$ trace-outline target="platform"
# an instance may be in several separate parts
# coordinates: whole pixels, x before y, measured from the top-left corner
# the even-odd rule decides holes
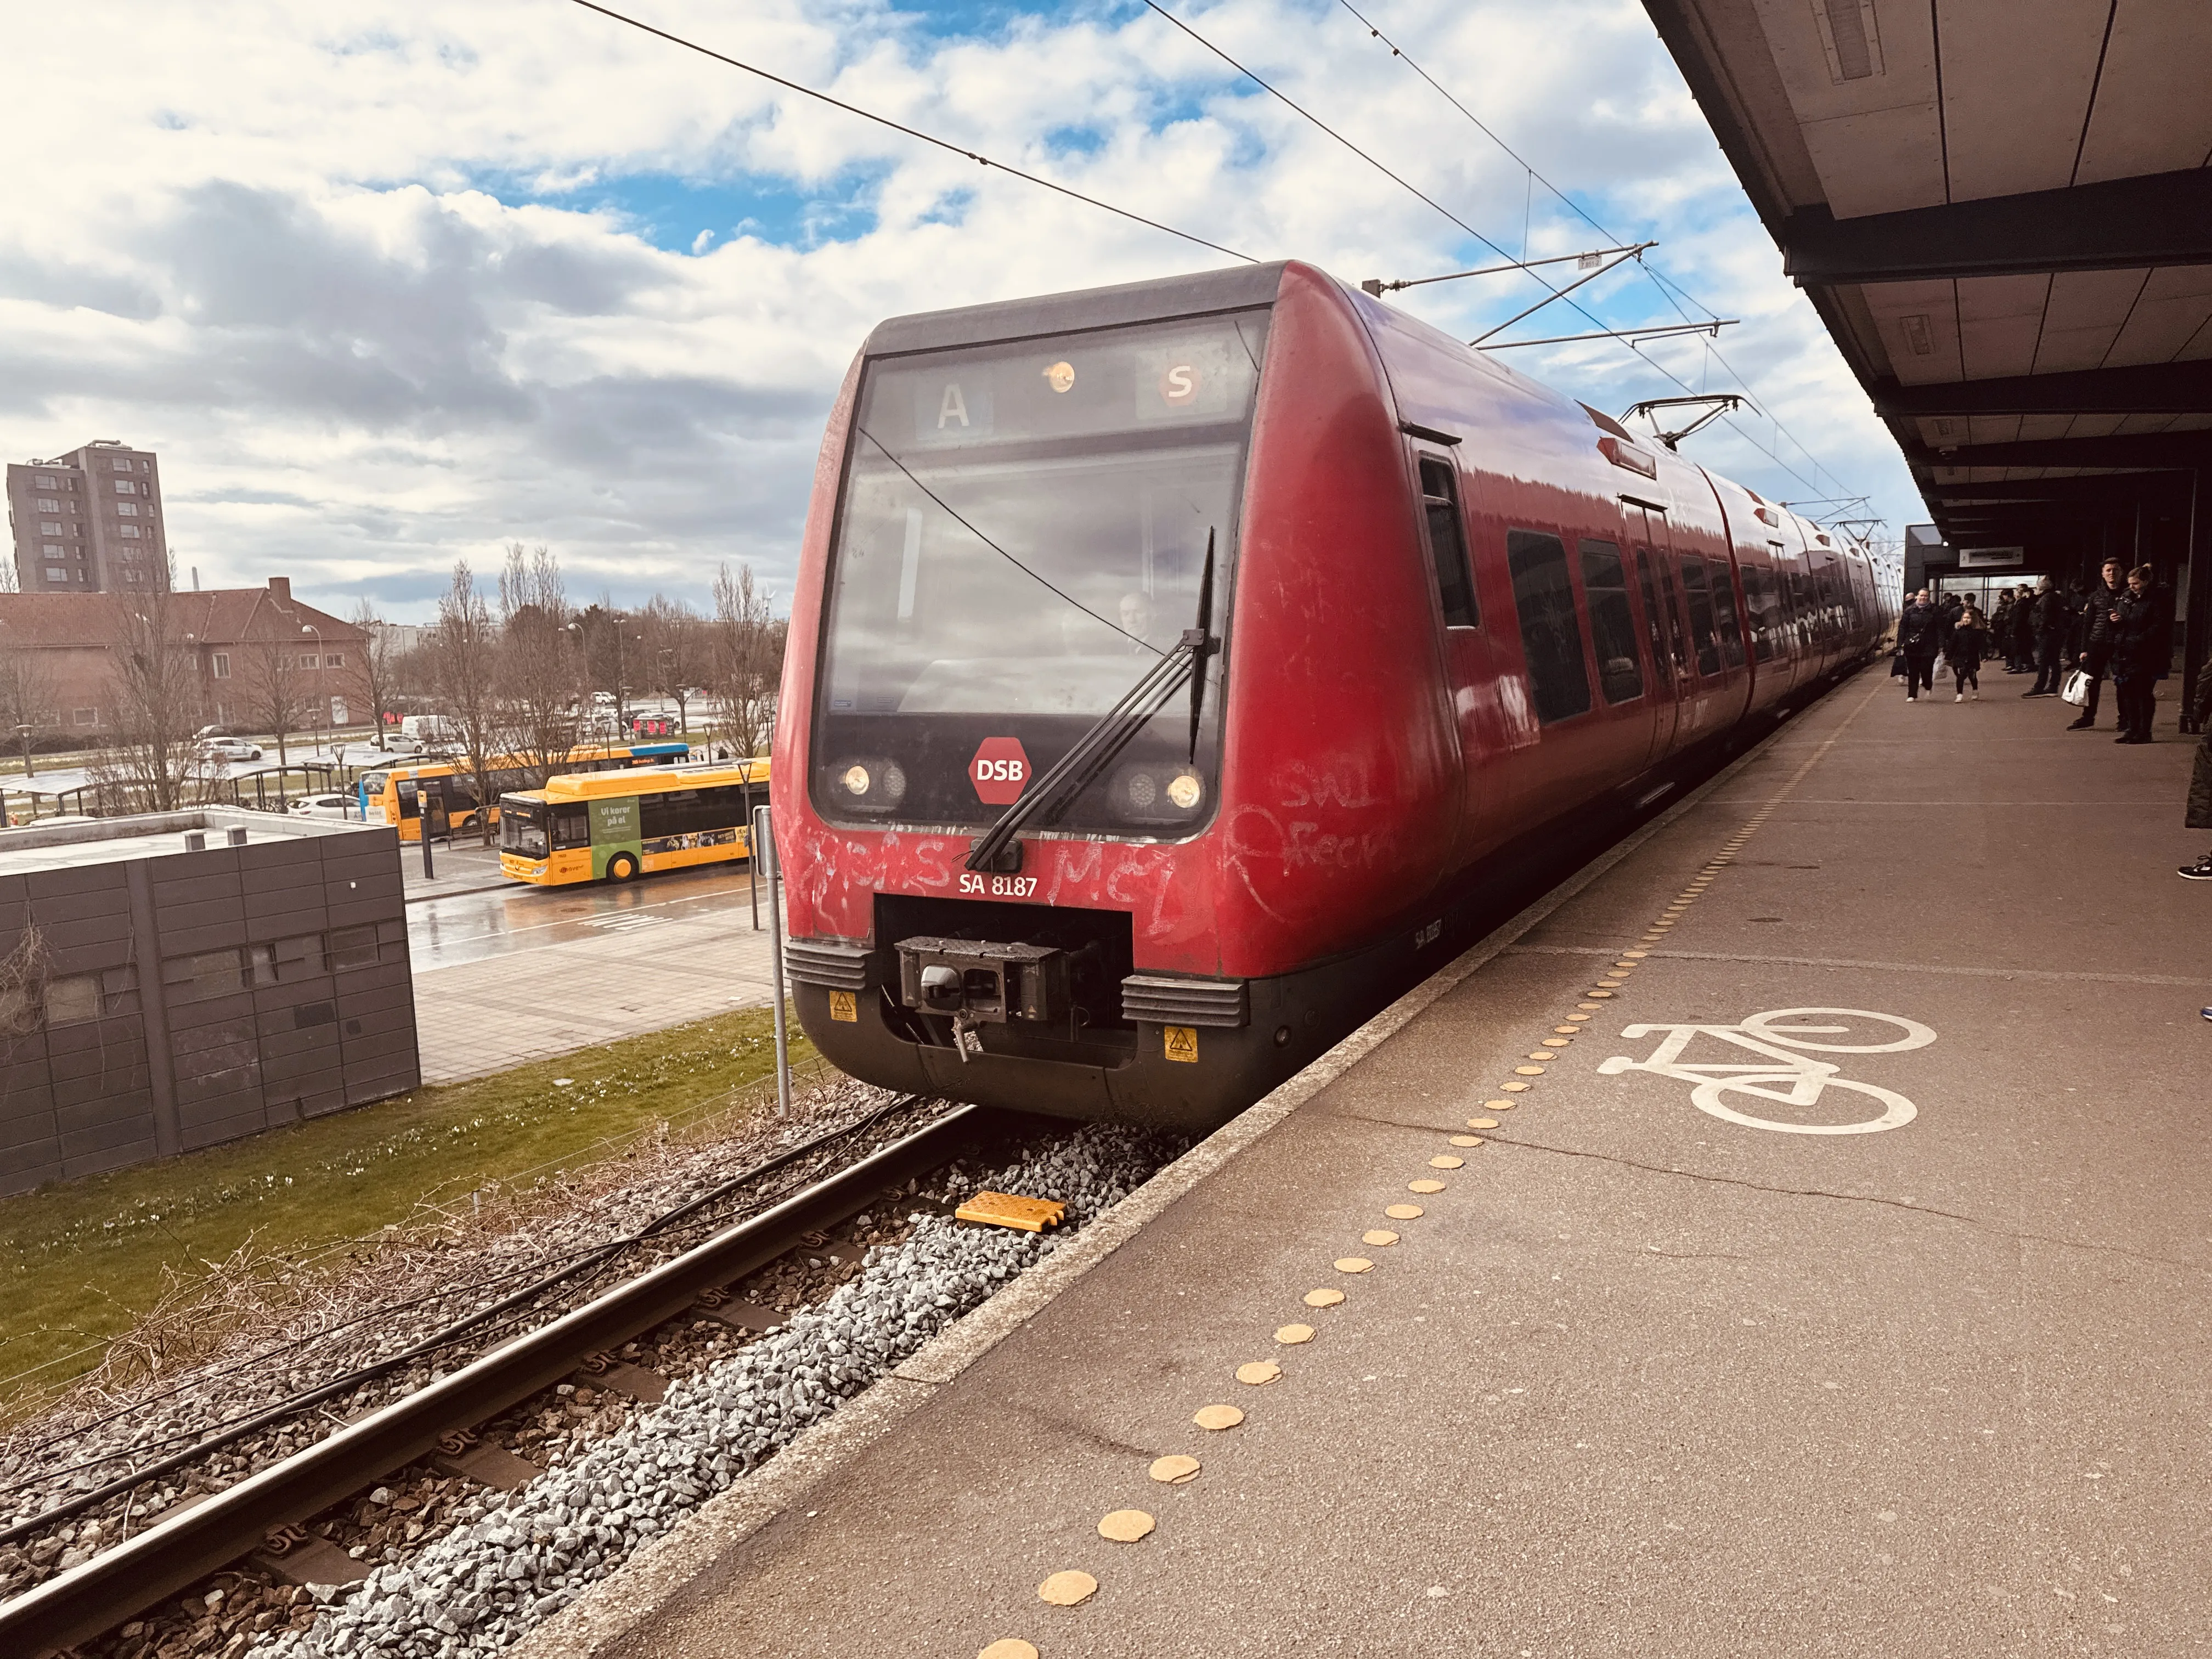
[[[1680,1656],[2197,1652],[2212,1630],[2212,1515],[2203,1498],[2212,1435],[2212,890],[2173,877],[2204,839],[2179,827],[2190,750],[2163,704],[2156,746],[2065,732],[2058,703],[2020,701],[1998,673],[1988,702],[1906,704],[1877,670],[1847,684],[1640,836],[1608,866],[1431,983],[1426,1007],[1186,1192],[1005,1339],[606,1647],[627,1658],[971,1654],[1011,1638],[1045,1656],[1284,1655]],[[1068,1570],[1098,1581],[1081,1606],[1048,1606],[1037,1586]],[[1142,1542],[1109,1542],[1099,1520],[1128,1508],[1158,1519]],[[1187,1485],[1147,1476],[1168,1453],[1201,1459]],[[1192,1413],[1215,1403],[1243,1408],[1241,1426],[1208,1432]],[[1238,1367],[1264,1360],[1280,1378],[1241,1383]]]

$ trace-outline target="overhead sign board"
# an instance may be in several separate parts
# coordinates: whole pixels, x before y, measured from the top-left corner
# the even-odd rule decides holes
[[[2016,568],[2025,563],[2025,548],[2019,546],[1989,548],[1961,548],[1959,551],[1959,565],[1961,569]]]

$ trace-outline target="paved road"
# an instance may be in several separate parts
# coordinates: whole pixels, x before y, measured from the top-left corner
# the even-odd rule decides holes
[[[519,884],[423,899],[407,907],[424,1082],[448,1083],[772,1000],[765,904],[759,932],[753,928],[748,873],[726,867],[647,877],[634,884],[539,890]]]

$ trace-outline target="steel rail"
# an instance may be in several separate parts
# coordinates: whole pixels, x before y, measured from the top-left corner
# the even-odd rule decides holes
[[[434,1449],[443,1434],[483,1421],[570,1374],[586,1357],[628,1340],[690,1308],[702,1292],[731,1283],[787,1252],[805,1232],[835,1224],[868,1206],[884,1189],[944,1164],[958,1144],[1017,1115],[966,1105],[817,1184],[466,1365],[1,1605],[0,1654],[41,1656],[91,1639],[259,1547],[272,1529],[303,1520]]]

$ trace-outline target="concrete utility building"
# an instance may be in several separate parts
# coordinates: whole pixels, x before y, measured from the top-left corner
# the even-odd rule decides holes
[[[420,1081],[398,844],[392,829],[207,809],[118,819],[65,821],[11,831],[0,839],[0,1194],[188,1151],[401,1092]]]
[[[25,593],[143,591],[168,583],[167,546],[156,457],[105,439],[53,459],[7,467],[7,495],[19,589]]]

